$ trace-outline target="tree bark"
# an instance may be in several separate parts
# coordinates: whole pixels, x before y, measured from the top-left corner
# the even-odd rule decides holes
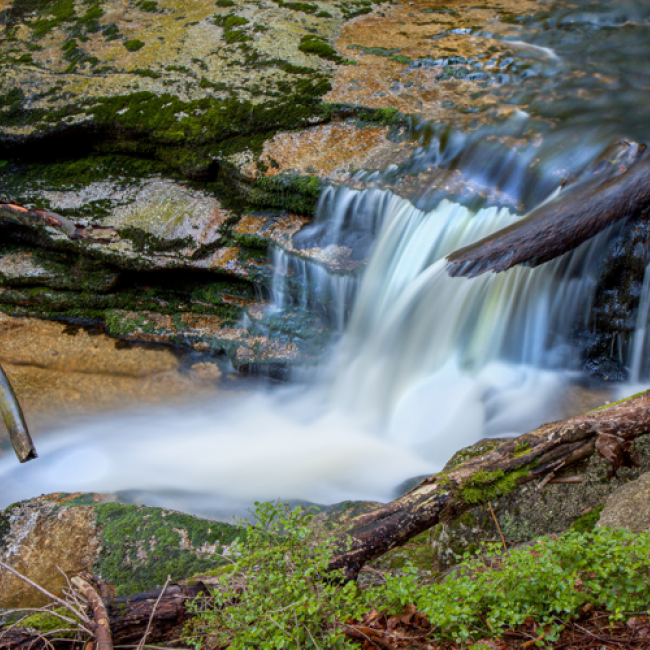
[[[447,257],[449,276],[475,277],[488,271],[501,272],[519,264],[538,266],[574,249],[609,226],[623,219],[640,214],[650,207],[650,155],[646,155],[629,167],[618,167],[614,176],[609,173],[600,174],[579,182],[560,193],[558,197],[538,207],[516,223],[485,238],[476,243],[456,251]]]
[[[151,616],[162,590],[158,589],[148,592],[105,600],[105,608],[110,626],[110,635],[114,647],[129,646],[135,648],[144,636]],[[188,602],[200,596],[210,597],[204,585],[192,586],[169,585],[155,610],[151,627],[147,639],[147,644],[164,644],[177,640],[182,636],[184,625],[192,616],[187,607]],[[22,628],[15,628],[0,633],[0,650],[46,650],[47,645],[44,639],[30,630]],[[98,641],[96,650],[101,650]],[[57,642],[56,647],[62,646]]]
[[[633,439],[650,432],[650,391],[642,395],[591,413],[544,425],[529,433],[503,443],[488,453],[468,461],[451,471],[437,474],[427,479],[400,498],[376,510],[353,519],[346,536],[330,566],[330,570],[342,570],[348,579],[354,579],[363,565],[393,549],[440,522],[453,520],[476,505],[504,496],[521,484],[538,481],[541,487],[555,477],[556,473],[587,458],[597,452],[611,463],[611,476],[621,467],[636,464],[629,452]]]

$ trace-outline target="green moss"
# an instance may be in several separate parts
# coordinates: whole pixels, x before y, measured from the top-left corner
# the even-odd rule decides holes
[[[42,634],[59,630],[57,636],[61,638],[73,638],[76,634],[78,629],[75,625],[46,612],[39,612],[33,614],[22,620],[21,627],[32,628],[36,630]],[[61,607],[54,610],[56,612],[69,618],[71,617],[71,613],[66,609]]]
[[[247,197],[251,204],[261,207],[275,207],[301,214],[309,215],[313,214],[322,188],[322,183],[316,176],[304,176],[288,173],[283,173],[268,177],[261,177],[257,179]]]
[[[220,550],[242,535],[242,530],[230,525],[196,518],[189,515],[140,506],[111,503],[95,506],[102,544],[100,555],[93,570],[104,579],[115,584],[118,595],[136,593],[163,586],[168,575],[174,580],[211,570],[226,562],[217,554],[200,552],[204,545],[215,546]]]
[[[232,0],[218,0],[215,2],[216,6],[224,8],[236,6],[236,3]]]
[[[162,75],[149,69],[143,69],[139,68],[130,71],[131,73],[139,76],[152,78],[154,79],[158,79],[162,77]]]
[[[319,8],[317,5],[309,3],[301,2],[286,2],[283,0],[274,0],[280,7],[309,14],[313,14],[317,12]]]
[[[340,56],[332,46],[321,38],[321,37],[309,34],[302,37],[298,49],[303,52],[309,54],[314,54],[322,58],[338,63],[346,62],[347,60]]]
[[[588,412],[592,413],[600,411],[633,399],[639,397],[648,393],[649,391],[646,390],[621,399],[617,401],[613,402],[609,404],[607,404]]]
[[[580,533],[589,533],[593,531],[600,518],[601,513],[605,505],[601,505],[592,509],[587,513],[574,521],[570,530]]]
[[[455,453],[452,457],[446,464],[444,469],[448,472],[458,467],[471,459],[481,456],[491,451],[503,443],[503,440],[496,439],[498,440],[485,440],[469,447],[464,448]]]
[[[121,37],[121,34],[118,27],[115,23],[111,23],[105,27],[102,31],[102,35],[104,35],[108,41],[116,40]]]
[[[132,39],[124,42],[124,47],[130,52],[134,52],[139,50],[146,45],[144,42],[138,39]]]
[[[525,441],[518,441],[515,446],[515,448],[511,454],[512,457],[520,457],[526,455],[530,451],[531,447],[529,442]]]
[[[158,3],[154,0],[143,0],[136,5],[143,11],[148,12],[154,13],[159,11]]]
[[[505,473],[501,470],[490,472],[482,470],[477,472],[466,481],[460,488],[460,495],[463,501],[468,504],[475,505],[482,504],[500,498],[509,494],[517,487],[519,479],[528,475],[530,468],[525,466],[517,470]]]

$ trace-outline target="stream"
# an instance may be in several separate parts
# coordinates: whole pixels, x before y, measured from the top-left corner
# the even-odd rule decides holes
[[[406,481],[442,469],[454,452],[485,437],[508,437],[638,391],[649,382],[650,265],[646,270],[633,337],[617,351],[631,378],[624,384],[586,376],[575,340],[576,327],[588,330],[603,260],[622,227],[615,225],[560,258],[536,268],[520,267],[471,279],[448,277],[445,256],[513,223],[535,205],[572,189],[560,187],[567,178],[578,177],[616,140],[650,142],[650,2],[629,0],[613,3],[579,0],[501,25],[500,32],[485,26],[477,35],[508,42],[512,56],[496,61],[478,59],[469,67],[482,83],[475,99],[477,106],[488,97],[508,109],[494,117],[478,115],[469,129],[412,119],[406,136],[419,145],[409,160],[380,170],[357,170],[346,184],[329,186],[323,191],[314,221],[294,236],[292,248],[272,250],[274,273],[267,318],[246,326],[263,331],[279,315],[298,312],[303,320],[324,319],[337,334],[319,365],[296,369],[289,384],[279,385],[261,378],[240,381],[235,390],[188,390],[176,403],[114,406],[109,411],[39,425],[35,438],[40,459],[20,468],[9,454],[0,459],[0,506],[42,493],[87,491],[115,493],[123,501],[166,507],[220,520],[244,515],[254,501],[269,500],[329,504],[344,500],[390,501]],[[313,251],[325,251],[355,263],[351,272],[335,270]],[[412,63],[437,74],[446,66],[433,58]],[[486,190],[467,197],[470,185]],[[463,178],[451,187],[451,176]]]

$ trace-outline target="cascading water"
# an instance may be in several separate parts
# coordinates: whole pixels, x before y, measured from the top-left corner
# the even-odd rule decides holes
[[[386,215],[392,213],[395,197],[391,193],[375,189],[358,192],[343,186],[337,187],[330,186],[325,189],[320,197],[314,222],[295,235],[293,239],[293,246],[301,252],[302,257],[277,247],[273,250],[273,264],[274,270],[271,288],[274,312],[295,309],[314,312],[323,318],[339,332],[343,332],[356,296],[360,276],[355,272],[369,254]]]
[[[634,384],[639,382],[643,379],[647,378],[648,371],[647,364],[649,338],[648,325],[648,318],[650,314],[650,265],[648,265],[645,270],[636,324],[630,356],[630,369],[629,380]]]
[[[571,339],[572,327],[588,318],[595,285],[593,271],[612,232],[605,232],[568,255],[535,269],[519,268],[470,280],[446,276],[444,256],[514,222],[518,217],[507,210],[487,207],[483,189],[497,202],[524,212],[540,202],[565,180],[579,174],[618,138],[647,141],[648,114],[646,74],[650,12],[647,3],[623,0],[615,7],[581,0],[506,24],[493,21],[471,37],[490,39],[495,25],[514,51],[497,60],[487,53],[481,61],[456,57],[408,64],[430,69],[442,83],[451,74],[481,75],[475,121],[458,127],[413,118],[408,135],[421,146],[408,160],[354,175],[357,183],[381,182],[394,190],[327,187],[321,197],[315,220],[275,250],[271,314],[301,312],[299,328],[324,322],[342,336],[326,359],[323,382],[306,387],[286,387],[269,394],[228,395],[215,403],[94,420],[49,433],[37,442],[39,462],[18,469],[13,458],[0,459],[0,499],[3,505],[43,491],[120,491],[124,498],[219,517],[243,510],[255,500],[300,499],[325,503],[345,499],[389,499],[400,481],[440,468],[456,450],[485,436],[513,435],[562,414],[566,386],[579,375]],[[648,375],[650,272],[647,268],[630,360],[632,378],[641,382]],[[471,198],[474,211],[454,202]],[[458,185],[445,181],[460,176]]]

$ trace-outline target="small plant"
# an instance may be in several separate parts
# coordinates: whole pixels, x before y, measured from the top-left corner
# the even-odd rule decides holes
[[[498,544],[490,548],[493,555],[479,559],[466,555],[454,578],[434,586],[419,586],[413,577],[402,578],[392,577],[377,597],[396,608],[413,601],[430,620],[437,638],[452,639],[459,643],[476,642],[482,638],[500,636],[504,630],[523,624],[529,616],[546,628],[545,641],[555,641],[565,622],[571,619],[584,604],[589,603],[609,611],[614,619],[623,619],[627,613],[647,611],[650,594],[650,535],[639,535],[622,530],[598,529],[592,533],[582,534],[569,531],[556,540],[542,539],[535,546],[517,549],[502,555]]]
[[[192,623],[197,649],[208,636],[210,647],[227,647],[232,650],[295,648],[342,648],[355,647],[344,635],[344,620],[359,617],[370,606],[354,582],[344,583],[327,570],[334,548],[331,539],[318,539],[313,527],[314,512],[299,507],[292,510],[288,505],[256,504],[255,517],[257,523],[249,525],[244,538],[233,547],[236,562],[222,573],[214,599],[214,608],[199,613]]]

